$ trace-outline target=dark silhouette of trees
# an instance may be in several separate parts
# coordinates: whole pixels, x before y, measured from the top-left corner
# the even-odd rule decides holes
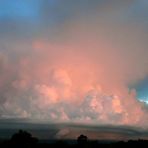
[[[88,140],[87,136],[83,135],[80,135],[77,139],[78,145],[83,146],[87,144],[87,140]]]
[[[31,147],[33,145],[35,145],[38,141],[38,139],[34,137],[31,137],[33,136],[29,133],[25,131],[21,130],[19,130],[19,132],[14,134],[11,138],[10,142],[13,146],[18,147],[26,147],[24,148]]]
[[[135,140],[122,141],[110,142],[108,143],[96,140],[95,141],[91,140],[88,140],[87,136],[83,135],[80,135],[77,139],[77,143],[70,143],[70,141],[66,140],[56,140],[52,142],[54,143],[47,142],[46,144],[46,141],[42,142],[42,140],[38,142],[38,139],[33,137],[32,136],[31,134],[26,131],[20,130],[20,131],[16,133],[12,136],[10,140],[0,141],[0,148],[120,148],[118,147],[123,148],[128,147],[132,148],[133,147],[137,147],[148,148],[148,140],[141,140],[143,139]]]

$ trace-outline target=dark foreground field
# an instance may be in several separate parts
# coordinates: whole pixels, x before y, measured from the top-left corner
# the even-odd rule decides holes
[[[12,137],[8,140],[1,140],[0,143],[0,148],[55,148],[53,147],[58,148],[120,148],[129,147],[133,148],[136,147],[140,147],[144,148],[148,147],[148,140],[129,140],[125,142],[126,141],[118,141],[114,142],[108,141],[101,141],[97,140],[91,141],[93,140],[88,140],[88,137],[84,135],[81,135],[76,138],[78,139],[72,140],[51,140],[51,141],[46,140],[44,141],[32,136],[31,134],[25,131],[21,130],[20,131],[12,135]]]
[[[0,148],[82,148],[80,147],[89,148],[122,148],[129,147],[133,148],[136,147],[143,148],[147,148],[148,146],[148,141],[139,140],[137,141],[131,141],[125,142],[121,141],[113,143],[104,143],[97,141],[88,141],[85,143],[70,143],[66,141],[57,141],[53,143],[42,143],[38,142],[33,144],[32,143],[28,144],[30,143],[20,143],[19,141],[15,143],[11,143],[11,141],[7,141],[3,142],[0,143]]]

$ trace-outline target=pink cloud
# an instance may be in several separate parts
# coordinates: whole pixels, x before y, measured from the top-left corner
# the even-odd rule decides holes
[[[145,39],[145,33],[141,28],[131,24],[123,24],[117,21],[114,17],[115,12],[111,4],[111,13],[114,19],[110,21],[107,16],[101,17],[97,10],[95,14],[97,17],[88,19],[87,16],[79,17],[65,23],[57,28],[49,35],[45,33],[45,32],[38,36],[32,37],[31,41],[26,40],[10,41],[7,42],[8,51],[1,51],[0,56],[0,83],[1,93],[0,106],[1,116],[10,117],[23,117],[34,120],[56,122],[79,122],[91,124],[113,124],[117,125],[122,124],[126,125],[147,126],[146,124],[148,120],[147,111],[145,108],[145,104],[138,101],[136,97],[136,90],[130,90],[128,86],[146,77],[148,73],[147,62],[148,52],[143,44],[143,40]]]

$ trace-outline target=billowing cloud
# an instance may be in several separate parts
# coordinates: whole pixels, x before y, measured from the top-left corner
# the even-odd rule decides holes
[[[0,50],[0,114],[1,118],[27,118],[28,120],[58,122],[71,122],[75,123],[129,125],[142,126],[146,127],[146,122],[148,121],[147,112],[147,108],[145,104],[137,100],[136,95],[136,90],[128,88],[129,86],[139,81],[147,76],[148,72],[147,64],[148,62],[147,58],[148,54],[147,45],[147,25],[139,21],[135,22],[136,18],[132,17],[134,11],[133,6],[137,10],[137,5],[132,1],[128,3],[114,1],[110,2],[94,1],[90,6],[90,1],[83,4],[76,2],[73,6],[71,2],[64,1],[62,5],[58,3],[51,4],[56,12],[51,9],[40,9],[38,20],[42,18],[41,25],[37,20],[25,27],[21,20],[8,20],[7,23],[11,26],[15,21],[15,25],[22,26],[20,30],[16,27],[15,34],[7,31],[7,26],[2,25],[4,37],[1,41]],[[48,21],[52,14],[51,22]],[[55,25],[50,25],[52,21]],[[44,2],[41,6],[45,7]],[[51,5],[46,6],[47,8],[51,7]],[[128,18],[131,14],[131,20]],[[4,23],[2,19],[0,21]]]

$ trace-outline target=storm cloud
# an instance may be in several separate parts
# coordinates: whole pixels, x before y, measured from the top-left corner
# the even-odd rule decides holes
[[[136,96],[136,90],[129,87],[147,77],[148,71],[147,65],[148,63],[148,49],[147,51],[148,34],[147,29],[148,25],[145,18],[148,16],[148,6],[147,2],[143,0],[139,2],[131,0],[124,2],[114,0],[110,1],[94,0],[81,1],[63,0],[47,1],[33,0],[22,3],[16,0],[13,4],[4,2],[3,5],[6,6],[6,10],[0,18],[0,103],[0,118],[23,118],[40,122],[62,122],[96,124],[131,125],[147,127],[148,116],[147,115],[147,106],[144,102],[140,102]],[[22,4],[27,9],[21,10]]]

